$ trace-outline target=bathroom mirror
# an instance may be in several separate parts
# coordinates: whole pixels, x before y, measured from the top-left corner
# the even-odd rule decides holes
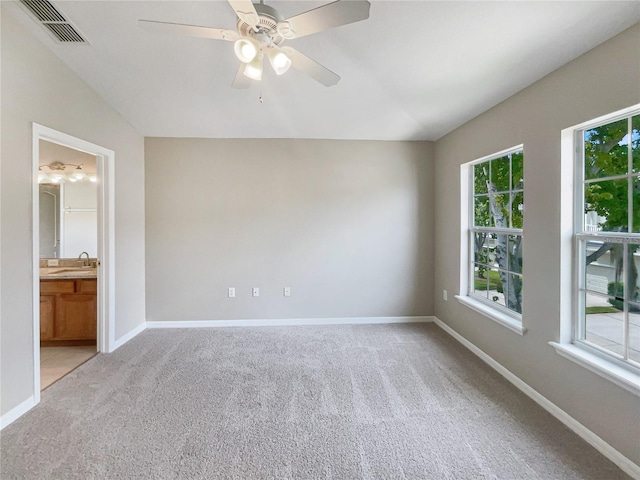
[[[97,199],[96,160],[94,156],[67,147],[41,140],[40,145],[39,200],[40,258],[76,258],[83,252],[87,252],[91,258],[97,258]]]

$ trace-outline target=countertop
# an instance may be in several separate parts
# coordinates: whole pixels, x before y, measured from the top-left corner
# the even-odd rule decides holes
[[[40,270],[40,279],[58,279],[97,278],[97,268],[93,267],[42,267]]]

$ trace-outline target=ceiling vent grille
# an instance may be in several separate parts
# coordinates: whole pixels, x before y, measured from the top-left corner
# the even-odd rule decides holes
[[[23,5],[38,19],[40,23],[50,31],[55,37],[59,41],[63,43],[86,43],[86,41],[70,22],[69,22],[51,2],[47,0],[20,0]]]

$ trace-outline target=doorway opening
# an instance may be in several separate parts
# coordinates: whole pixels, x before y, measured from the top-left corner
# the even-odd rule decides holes
[[[33,123],[33,259],[34,297],[33,301],[34,363],[34,398],[39,401],[40,391],[98,353],[112,351],[114,343],[114,288],[113,281],[114,213],[113,151],[40,125]]]

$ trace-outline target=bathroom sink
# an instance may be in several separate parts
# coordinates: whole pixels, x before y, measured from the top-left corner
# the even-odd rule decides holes
[[[59,269],[47,272],[46,276],[61,277],[70,277],[89,276],[93,276],[97,274],[96,268],[92,267],[78,267],[74,268],[67,268]]]

